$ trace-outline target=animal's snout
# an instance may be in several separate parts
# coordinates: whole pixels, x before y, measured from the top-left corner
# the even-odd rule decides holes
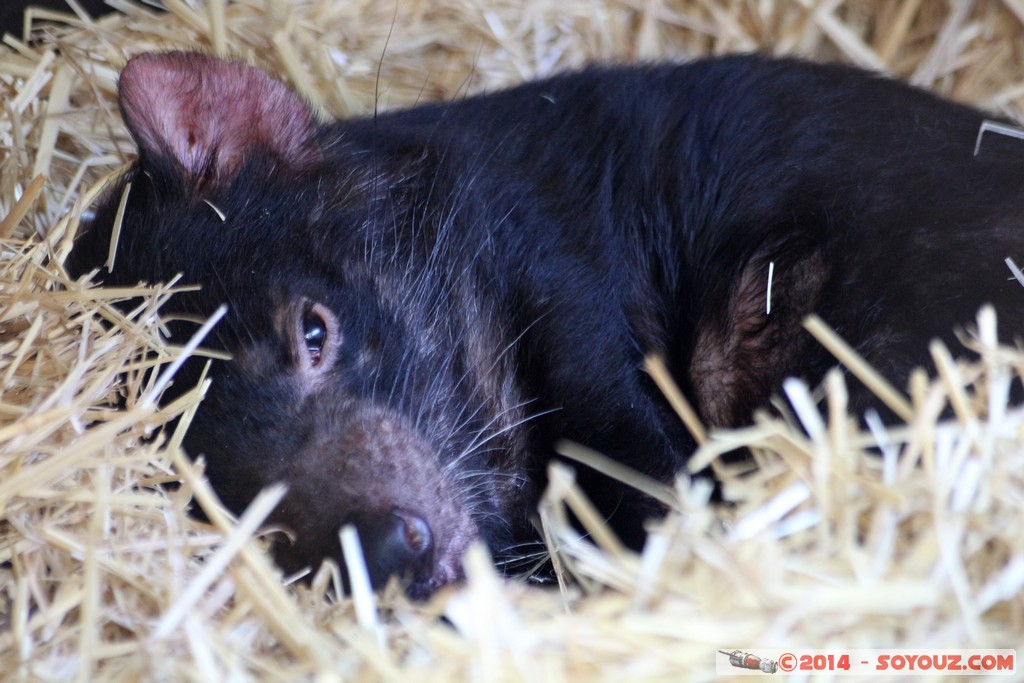
[[[345,522],[355,525],[358,532],[371,584],[375,589],[381,587],[391,575],[408,578],[414,576],[428,566],[433,554],[434,542],[431,530],[426,521],[416,515],[402,511],[386,512],[358,512],[350,515]]]

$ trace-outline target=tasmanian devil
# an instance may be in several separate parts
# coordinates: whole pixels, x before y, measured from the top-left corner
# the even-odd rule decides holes
[[[167,309],[172,337],[181,342],[195,331],[193,320],[226,303],[230,310],[207,342],[232,356],[211,366],[212,385],[184,441],[189,453],[207,458],[209,477],[227,505],[240,510],[263,486],[284,481],[289,491],[273,519],[293,533],[275,552],[289,571],[340,555],[338,527],[354,522],[375,584],[398,574],[415,596],[460,578],[460,557],[472,539],[482,538],[499,559],[513,559],[536,537],[530,519],[558,438],[577,441],[659,480],[671,481],[696,445],[641,368],[644,354],[659,352],[706,424],[741,425],[792,375],[816,383],[835,362],[800,326],[807,313],[817,312],[880,371],[898,383],[927,359],[927,342],[971,321],[982,303],[995,303],[1008,340],[1024,318],[1018,284],[1009,280],[1003,258],[1024,256],[1024,143],[992,135],[973,153],[984,114],[877,75],[846,67],[742,55],[671,66],[595,67],[486,95],[322,125],[297,95],[256,68],[193,53],[136,56],[123,70],[119,86],[121,111],[138,148],[138,159],[100,206],[66,264],[74,276],[95,270],[106,285],[167,281],[179,274],[202,289],[174,296]],[[655,505],[593,472],[582,471],[581,484],[619,535],[636,547]],[[127,186],[113,269],[105,269],[112,227]],[[854,410],[872,405],[870,393],[852,386]],[[196,380],[201,362],[179,376],[179,387]]]

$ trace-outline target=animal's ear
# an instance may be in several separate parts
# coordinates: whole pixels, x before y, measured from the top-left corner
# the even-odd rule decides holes
[[[300,170],[315,165],[322,155],[315,139],[316,126],[312,113],[296,94],[260,70],[242,63],[224,61],[201,53],[170,52],[140,55],[130,60],[122,72],[119,82],[120,105],[127,125],[137,143],[144,162],[148,159],[170,160],[179,168],[187,183],[201,192],[233,179],[245,159],[253,153],[268,155],[285,168]]]

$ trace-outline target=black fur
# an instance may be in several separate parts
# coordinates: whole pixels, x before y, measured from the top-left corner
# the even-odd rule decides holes
[[[107,285],[166,281],[180,272],[204,289],[173,298],[169,309],[207,316],[222,301],[231,309],[211,341],[237,357],[212,369],[213,385],[184,443],[192,454],[208,457],[210,478],[229,506],[240,508],[263,486],[283,478],[292,488],[277,519],[297,530],[296,544],[278,553],[289,569],[337,552],[333,532],[351,514],[368,506],[407,510],[410,484],[401,472],[420,462],[424,492],[412,512],[427,520],[438,544],[430,561],[411,572],[412,591],[423,593],[457,577],[463,537],[481,536],[501,558],[536,537],[528,522],[557,438],[576,440],[660,480],[671,481],[695,445],[640,367],[645,353],[662,352],[679,384],[711,425],[743,425],[789,375],[817,382],[836,361],[799,326],[805,314],[816,312],[898,386],[927,358],[927,341],[936,336],[955,346],[953,327],[972,321],[980,305],[994,302],[1007,340],[1020,330],[1021,293],[1001,261],[1024,258],[1024,143],[991,135],[971,154],[984,113],[849,67],[739,56],[678,65],[594,68],[484,96],[326,125],[315,131],[316,162],[288,163],[287,154],[248,144],[240,166],[218,169],[218,147],[212,144],[200,179],[158,145],[142,142],[113,271],[100,276]],[[298,372],[285,317],[320,302],[339,320],[341,342],[332,366],[311,390]],[[658,511],[651,503],[585,472],[582,482],[619,533],[634,546],[641,542],[643,517]],[[67,263],[76,276],[103,264],[119,191],[113,191]],[[431,496],[452,497],[456,512],[423,513]],[[776,264],[771,315],[764,314],[768,262]],[[852,384],[855,411],[876,404],[870,393]],[[398,439],[393,448],[370,447],[367,436]],[[445,552],[437,539],[451,528],[459,540]],[[199,364],[186,370],[178,384],[192,382]],[[184,338],[195,327],[179,323],[174,332]]]

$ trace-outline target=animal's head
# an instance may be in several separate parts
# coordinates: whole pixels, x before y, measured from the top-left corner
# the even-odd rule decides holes
[[[100,267],[99,279],[108,285],[166,282],[178,275],[201,290],[174,296],[167,309],[173,341],[182,342],[222,303],[229,311],[208,342],[233,358],[213,363],[211,387],[184,441],[190,455],[206,457],[211,483],[229,506],[239,511],[262,487],[281,480],[290,490],[271,520],[291,530],[294,542],[281,542],[276,556],[285,569],[294,570],[340,554],[338,528],[350,521],[359,529],[372,578],[378,584],[394,573],[405,577],[413,594],[424,594],[461,576],[461,555],[474,537],[485,538],[497,552],[514,536],[508,524],[526,526],[521,512],[533,495],[524,473],[521,437],[511,428],[523,415],[511,387],[492,381],[508,363],[501,341],[481,338],[483,313],[464,294],[471,289],[435,261],[440,245],[418,245],[428,214],[399,210],[387,168],[332,126],[319,126],[309,108],[289,89],[255,68],[198,54],[146,54],[129,61],[119,83],[121,110],[139,151],[137,162],[105,199],[67,262],[75,276]],[[178,387],[195,382],[202,362],[188,364],[177,379]],[[112,270],[105,269],[112,228],[120,220]]]

